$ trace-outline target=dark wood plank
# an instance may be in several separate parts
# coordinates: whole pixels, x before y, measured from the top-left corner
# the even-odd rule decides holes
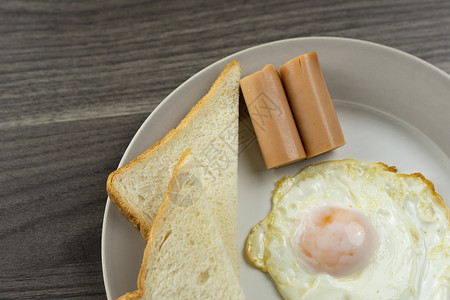
[[[1,130],[2,142],[1,192],[0,227],[1,250],[2,264],[0,298],[19,297],[57,298],[95,296],[104,295],[104,290],[101,273],[100,243],[102,222],[106,196],[105,185],[107,175],[116,167],[131,137],[147,115],[141,114],[128,116],[22,127],[18,130]]]
[[[137,0],[63,1],[0,0],[0,170],[0,283],[0,299],[105,298],[102,276],[100,245],[102,220],[106,201],[105,182],[109,173],[114,170],[133,135],[150,112],[175,88],[198,71],[221,58],[248,47],[281,39],[306,36],[337,36],[364,39],[397,48],[419,57],[450,73],[450,0],[436,0],[329,1],[321,0],[289,1],[141,1]]]

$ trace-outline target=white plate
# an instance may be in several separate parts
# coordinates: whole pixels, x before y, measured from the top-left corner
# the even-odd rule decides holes
[[[401,173],[420,172],[433,182],[437,191],[449,205],[450,195],[450,75],[413,56],[391,48],[363,41],[339,38],[299,38],[270,43],[239,52],[215,63],[196,74],[175,90],[157,107],[143,124],[131,142],[119,165],[127,163],[165,135],[209,89],[211,84],[229,61],[239,59],[244,76],[259,70],[266,64],[272,63],[277,67],[294,57],[307,52],[316,51],[346,139],[347,144],[339,149],[305,161],[275,170],[265,171],[257,141],[252,141],[239,157],[239,229],[241,282],[248,299],[280,299],[279,294],[267,275],[252,267],[245,259],[243,249],[247,235],[252,227],[267,215],[271,207],[271,198],[275,182],[283,176],[295,174],[305,165],[331,159],[353,158],[366,161],[380,161],[397,167]],[[112,299],[137,288],[137,279],[145,243],[138,232],[108,199],[104,217],[102,243],[102,256],[104,280],[107,296]]]

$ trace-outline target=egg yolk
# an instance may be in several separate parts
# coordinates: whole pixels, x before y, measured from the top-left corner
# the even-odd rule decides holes
[[[368,263],[375,247],[375,231],[368,218],[356,209],[351,209],[327,206],[315,209],[310,214],[305,226],[301,229],[297,235],[297,249],[301,257],[317,272],[324,272],[337,277],[349,275],[359,270]]]

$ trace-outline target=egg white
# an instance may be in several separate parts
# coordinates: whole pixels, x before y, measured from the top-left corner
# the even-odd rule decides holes
[[[273,197],[272,209],[268,216],[253,228],[247,240],[246,253],[250,261],[264,272],[268,272],[276,284],[281,295],[286,299],[435,299],[449,300],[450,292],[450,234],[449,209],[435,191],[433,185],[420,174],[397,174],[395,168],[379,163],[367,163],[349,159],[321,163],[304,169],[294,177],[285,178],[279,182]],[[369,262],[362,270],[345,277],[336,278],[325,273],[318,273],[311,269],[296,253],[296,231],[312,210],[324,206],[331,206],[358,209],[371,220],[377,236],[377,246]]]

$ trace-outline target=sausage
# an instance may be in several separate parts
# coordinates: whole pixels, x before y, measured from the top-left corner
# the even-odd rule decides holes
[[[345,141],[340,124],[338,119],[328,90],[322,74],[316,52],[311,52],[292,59],[280,67],[280,72],[282,81],[305,149],[307,157],[312,157],[344,145]]]
[[[269,64],[261,70],[250,75],[240,80],[241,89],[257,138],[265,163],[267,169],[280,167],[306,158],[306,154],[304,149],[285,93],[278,73],[274,66]]]

